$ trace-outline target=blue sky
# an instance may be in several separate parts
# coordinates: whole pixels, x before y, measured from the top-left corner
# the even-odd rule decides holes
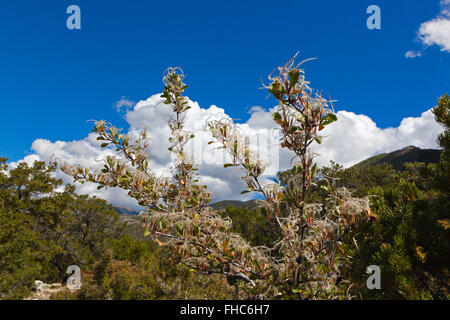
[[[335,1],[212,1],[104,1],[64,0],[30,1],[17,0],[3,3],[0,10],[0,66],[1,120],[3,137],[0,141],[0,155],[17,161],[29,153],[32,142],[38,138],[70,141],[84,138],[93,126],[88,119],[105,119],[121,127],[128,126],[122,115],[112,107],[122,96],[137,102],[162,90],[162,72],[169,66],[181,66],[185,71],[189,88],[187,95],[205,108],[213,104],[225,109],[232,118],[247,120],[251,106],[273,107],[275,101],[267,98],[267,92],[259,89],[261,81],[278,65],[283,63],[299,50],[303,58],[318,57],[305,67],[313,88],[321,89],[323,94],[337,100],[336,109],[368,115],[380,127],[398,126],[403,117],[417,116],[434,105],[441,94],[449,91],[450,54],[433,45],[427,48],[415,38],[420,24],[436,17],[440,9],[438,0],[390,1],[373,0]],[[66,9],[71,3],[81,7],[82,30],[66,29]],[[366,7],[376,3],[381,9],[381,30],[367,30],[366,25]],[[421,57],[407,59],[404,53],[410,50],[424,51]]]

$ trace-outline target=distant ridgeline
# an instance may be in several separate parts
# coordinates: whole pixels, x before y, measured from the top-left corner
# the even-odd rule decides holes
[[[222,201],[221,201],[210,204],[210,207],[216,210],[226,209],[228,207],[254,209],[259,207],[259,205],[256,200],[243,201],[235,200],[224,200]],[[123,207],[114,206],[114,210],[121,215],[138,215],[140,211],[135,210]]]
[[[114,208],[117,212],[118,213],[122,215],[138,215],[139,213],[139,211],[130,209],[129,208],[114,206]]]
[[[395,170],[403,170],[403,163],[414,162],[435,163],[439,162],[440,155],[443,150],[433,149],[423,149],[413,146],[409,146],[402,149],[388,153],[380,154],[369,158],[355,165],[354,167],[374,166],[387,163],[392,165]]]
[[[440,155],[443,150],[435,149],[423,149],[413,146],[409,146],[402,149],[388,153],[383,153],[369,158],[353,166],[356,167],[364,167],[380,165],[386,163],[392,165],[395,170],[403,170],[403,163],[414,162],[435,163],[439,162]],[[224,200],[210,204],[211,208],[218,210],[225,209],[228,207],[251,209],[259,208],[259,203],[255,200],[244,201],[234,200]],[[114,207],[117,212],[122,215],[136,215],[140,213],[138,211],[122,207]]]
[[[225,209],[228,207],[240,208],[249,209],[254,209],[260,207],[260,206],[257,201],[258,200],[241,201],[235,200],[225,200],[221,201],[210,204],[210,207],[216,210]]]

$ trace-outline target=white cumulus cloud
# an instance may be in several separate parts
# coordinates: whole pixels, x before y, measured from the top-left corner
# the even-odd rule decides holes
[[[441,51],[446,52],[450,52],[450,0],[441,0],[440,3],[441,9],[437,17],[431,20],[422,23],[419,28],[417,35],[418,39],[427,47],[431,46],[436,45],[440,47]],[[419,56],[413,51],[409,51],[404,55],[408,58],[413,58]]]
[[[114,108],[117,112],[119,112],[123,110],[121,109],[129,110],[135,103],[135,102],[128,99],[124,96],[122,96],[120,100],[113,104]]]
[[[438,45],[441,49],[441,51],[450,52],[450,19],[447,17],[440,17],[424,23],[420,26],[419,33],[419,38],[425,45],[429,46],[434,45]]]
[[[417,117],[404,118],[398,127],[382,129],[378,127],[374,121],[367,116],[346,111],[337,111],[338,121],[330,125],[323,131],[325,136],[321,145],[314,145],[313,150],[320,155],[317,159],[319,165],[324,165],[333,160],[347,167],[378,153],[393,151],[412,144],[422,148],[436,148],[436,137],[443,130],[434,120],[432,113],[429,109]],[[201,182],[207,185],[214,195],[213,201],[232,199],[249,200],[252,194],[239,195],[245,186],[239,178],[242,173],[238,170],[229,168],[224,169],[223,165],[228,159],[226,154],[215,146],[207,143],[212,140],[208,132],[203,130],[206,120],[231,119],[222,108],[213,105],[208,108],[203,108],[196,102],[189,100],[191,108],[185,117],[186,128],[195,132],[195,138],[190,146],[190,151],[198,164]],[[139,131],[145,129],[150,139],[151,167],[158,176],[170,174],[171,155],[168,149],[169,130],[166,123],[171,116],[170,108],[164,104],[158,93],[139,102],[126,112],[125,118],[129,125],[129,134],[136,137]],[[291,167],[292,152],[280,148],[276,126],[271,117],[273,110],[266,110],[260,107],[253,107],[250,111],[250,117],[246,122],[238,124],[241,131],[250,138],[250,145],[260,153],[267,166],[264,179],[266,180],[278,171]],[[34,141],[31,148],[34,153],[21,160],[31,163],[37,160],[47,161],[52,157],[73,164],[79,164],[86,167],[101,168],[103,164],[102,160],[114,151],[102,149],[92,132],[84,139],[72,141],[51,141],[44,139],[38,139]],[[128,197],[123,190],[113,188],[97,190],[95,185],[89,183],[77,184],[77,192],[103,198],[116,205],[134,208],[138,207],[136,201]],[[72,183],[71,179],[60,171],[55,174],[67,183]],[[18,163],[11,163],[12,168]]]

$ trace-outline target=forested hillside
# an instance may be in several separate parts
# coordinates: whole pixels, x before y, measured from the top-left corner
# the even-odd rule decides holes
[[[439,162],[442,150],[438,149],[423,149],[413,146],[409,146],[389,153],[383,153],[369,158],[345,170],[337,164],[333,163],[328,167],[322,169],[326,171],[336,169],[343,172],[345,177],[340,177],[341,180],[346,180],[345,185],[356,190],[361,190],[360,194],[366,194],[368,188],[386,185],[385,179],[390,179],[392,174],[408,171],[406,177],[415,172],[412,166],[427,166],[431,164],[435,164]],[[212,203],[211,207],[215,209],[223,209],[228,207],[253,209],[261,206],[257,200],[244,201],[228,200],[224,200],[218,202]],[[359,181],[351,182],[350,179],[355,179]],[[281,178],[285,173],[280,173]],[[366,175],[367,171],[371,174]]]
[[[63,192],[56,192],[56,188],[61,185],[63,181],[53,179],[50,174],[55,170],[38,161],[31,167],[24,163],[6,173],[7,168],[6,159],[1,159],[0,184],[0,297],[4,299],[24,298],[30,295],[35,279],[50,283],[64,283],[68,276],[65,271],[69,265],[79,265],[82,271],[83,288],[77,293],[64,292],[64,296],[54,298],[88,299],[203,299],[212,295],[218,298],[229,297],[232,292],[227,286],[223,279],[213,280],[195,276],[185,268],[174,266],[170,263],[170,255],[153,241],[144,238],[144,232],[136,215],[120,216],[105,200],[76,195],[72,186],[68,185]],[[218,285],[213,288],[204,285],[207,281]]]
[[[403,170],[405,163],[415,162],[434,163],[440,162],[439,161],[442,150],[432,149],[423,149],[413,146],[409,146],[402,149],[387,153],[380,154],[365,160],[355,165],[359,167],[366,166],[371,166],[381,164],[388,164],[392,165],[394,169],[399,170]]]

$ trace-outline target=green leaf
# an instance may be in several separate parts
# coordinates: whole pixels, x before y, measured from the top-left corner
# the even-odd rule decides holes
[[[280,113],[276,112],[272,114],[272,118],[277,122],[281,121],[282,119],[282,115],[281,117]]]
[[[317,136],[313,139],[319,144],[323,143],[322,142],[322,136]]]
[[[183,232],[184,227],[182,223],[180,223],[180,222],[176,224],[176,228],[179,234],[182,234]]]
[[[291,89],[295,84],[299,79],[300,75],[300,74],[299,70],[293,69],[288,74],[289,82]]]
[[[311,176],[314,177],[317,171],[317,163],[314,163],[314,164],[311,171]]]
[[[224,163],[224,168],[225,168],[233,166],[235,166],[231,163],[226,163],[225,165]]]
[[[251,190],[245,190],[240,193],[241,194],[245,194],[251,192]]]
[[[108,144],[108,143],[103,143],[102,142],[101,147],[104,148],[109,145]]]
[[[146,236],[150,235],[151,232],[147,229],[145,229],[144,236]]]
[[[197,225],[193,225],[192,229],[193,231],[193,235],[196,236],[198,235],[199,231],[199,229]]]
[[[296,126],[293,126],[289,128],[288,133],[289,134],[291,134],[295,132],[300,128]]]
[[[271,83],[269,88],[269,92],[276,96],[277,96],[284,93],[284,90],[282,84],[277,82],[272,82],[274,83]]]
[[[322,125],[324,126],[329,124],[338,120],[336,115],[332,113],[328,113],[323,119]]]

